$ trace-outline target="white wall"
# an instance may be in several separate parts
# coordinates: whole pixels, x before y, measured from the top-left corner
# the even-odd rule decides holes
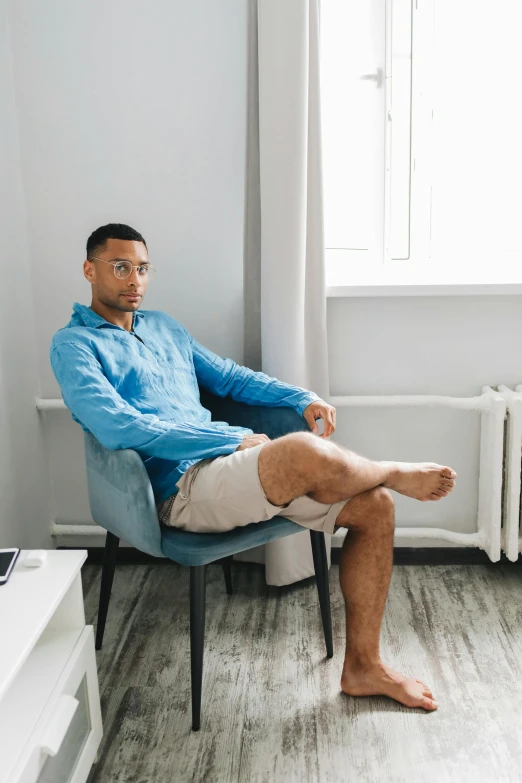
[[[6,256],[16,258],[1,311],[0,387],[4,405],[0,405],[3,530],[18,530],[16,471],[10,441],[18,442],[18,460],[28,465],[30,488],[38,486],[32,443],[39,438],[34,410],[36,353],[43,397],[59,395],[48,361],[48,348],[53,332],[68,321],[73,300],[90,303],[89,288],[82,275],[85,239],[93,228],[108,221],[126,221],[143,232],[160,275],[150,288],[143,307],[163,309],[181,320],[203,342],[219,353],[242,361],[243,230],[246,91],[246,0],[161,0],[147,4],[131,0],[96,0],[84,5],[61,0],[12,0],[10,11],[22,173],[26,206],[28,250],[25,245],[12,90],[2,62],[2,119],[9,122],[2,149],[3,179],[3,237]],[[437,393],[455,395],[479,395],[482,385],[522,382],[519,341],[522,330],[522,297],[477,297],[330,299],[328,305],[329,352],[332,394]],[[459,473],[456,491],[442,503],[421,504],[398,497],[397,516],[399,524],[443,524],[455,530],[474,530],[478,468],[478,415],[455,411],[338,410],[338,441],[374,458],[436,461],[451,464]],[[52,516],[60,522],[84,522],[90,519],[86,492],[82,432],[65,411],[45,413],[47,460],[52,482]],[[23,348],[30,360],[13,362],[12,322],[22,309],[25,317],[16,337],[17,357]],[[32,522],[34,541],[47,531],[47,509]],[[100,544],[100,538],[59,541],[81,546]],[[35,353],[31,349],[31,312],[37,322]],[[31,504],[46,491],[32,490],[23,501]],[[29,267],[33,278],[32,301],[30,297]]]
[[[483,385],[514,384],[522,383],[522,296],[447,296],[443,297],[333,298],[328,300],[328,330],[330,373],[330,390],[332,395],[437,394],[455,396],[480,395]],[[343,444],[374,459],[395,459],[407,461],[433,461],[452,466],[457,472],[457,486],[451,495],[442,501],[422,504],[396,495],[397,523],[406,526],[428,525],[446,527],[463,533],[476,530],[479,433],[479,414],[441,409],[338,409],[336,438]]]
[[[69,320],[74,300],[90,304],[90,288],[82,273],[86,238],[95,227],[111,221],[127,222],[142,232],[148,243],[151,261],[158,266],[158,277],[150,286],[142,308],[164,310],[180,320],[196,337],[218,353],[242,361],[243,234],[246,82],[246,0],[158,0],[149,4],[136,0],[93,0],[88,3],[71,3],[67,0],[11,0],[10,15],[23,180],[27,213],[29,256],[34,283],[34,310],[38,325],[36,346],[43,397],[60,396],[47,356],[52,334]],[[44,414],[56,519],[66,522],[89,520],[81,430],[65,411]]]
[[[41,424],[33,402],[39,393],[37,370],[33,306],[26,240],[26,231],[11,66],[11,54],[5,2],[0,1],[0,233],[2,244],[2,266],[0,318],[0,547],[17,546],[23,548],[50,547],[48,490]]]

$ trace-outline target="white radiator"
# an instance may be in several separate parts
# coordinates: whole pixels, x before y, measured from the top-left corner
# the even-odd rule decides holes
[[[502,385],[497,388],[506,401],[507,407],[507,418],[505,434],[503,513],[502,547],[509,560],[516,561],[522,548],[521,520],[520,516],[521,508],[522,429],[522,385],[518,385],[514,391],[506,386]]]
[[[335,407],[447,407],[481,413],[480,464],[478,498],[477,531],[473,533],[460,533],[443,528],[423,527],[396,527],[396,538],[435,539],[446,541],[461,546],[477,547],[485,550],[493,562],[500,560],[501,544],[503,455],[504,449],[504,424],[506,413],[507,397],[490,387],[483,387],[481,396],[469,397],[454,397],[429,395],[401,396],[354,396],[330,397],[328,402]],[[102,535],[106,531],[92,523],[68,525],[52,523],[52,535]],[[67,410],[62,399],[39,399],[35,402],[38,410]],[[519,542],[518,524],[520,505],[511,500],[508,513],[517,515],[516,541],[517,557]],[[518,494],[520,494],[520,470],[522,439],[519,435],[518,440]],[[519,427],[522,432],[522,408],[519,407]],[[514,551],[510,548],[511,560]],[[522,392],[519,399],[522,406]]]
[[[395,538],[437,539],[463,546],[474,546],[485,550],[492,561],[500,560],[501,544],[502,495],[504,424],[506,413],[506,402],[501,394],[490,387],[483,387],[481,396],[471,397],[454,397],[429,395],[401,396],[337,396],[328,398],[329,403],[337,408],[345,406],[356,407],[428,407],[439,406],[479,412],[481,416],[480,462],[478,498],[477,531],[473,533],[460,533],[443,528],[421,527],[396,527]]]

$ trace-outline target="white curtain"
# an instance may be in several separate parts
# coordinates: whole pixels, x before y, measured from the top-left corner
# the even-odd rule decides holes
[[[245,363],[283,381],[310,389],[326,400],[329,392],[326,326],[319,81],[319,0],[251,0],[249,11],[249,79],[245,253]],[[306,531],[238,555],[237,559],[265,563],[267,584],[275,585],[290,584],[314,574],[309,535]],[[330,558],[330,543],[327,535],[327,551]]]

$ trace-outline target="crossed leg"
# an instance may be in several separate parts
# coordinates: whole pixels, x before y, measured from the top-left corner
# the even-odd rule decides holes
[[[373,462],[330,442],[305,432],[291,434],[266,443],[259,453],[259,476],[267,498],[274,504],[282,505],[303,494],[327,504],[350,498],[337,517],[336,526],[349,528],[342,548],[340,564],[340,582],[346,606],[346,648],[341,683],[342,690],[349,695],[386,695],[408,706],[433,710],[438,707],[429,688],[419,680],[399,674],[381,661],[379,650],[380,629],[390,580],[393,554],[394,504],[390,489],[423,501],[439,500],[452,490],[456,473],[449,468],[431,463]]]

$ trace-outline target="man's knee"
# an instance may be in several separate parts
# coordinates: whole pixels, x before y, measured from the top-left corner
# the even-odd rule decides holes
[[[392,493],[386,488],[382,486],[378,486],[370,490],[358,494],[345,504],[336,521],[336,526],[357,529],[363,529],[367,527],[378,528],[382,532],[393,532],[395,520],[394,501]]]
[[[380,485],[370,490],[371,497],[369,500],[382,516],[394,515],[394,501],[393,496],[390,490],[383,486]]]
[[[315,476],[322,466],[326,466],[331,458],[332,444],[319,438],[310,432],[303,431],[299,431],[282,436],[274,441],[290,464],[294,467],[296,471],[302,474],[308,473]]]
[[[323,464],[324,459],[323,454],[325,450],[323,442],[313,434],[302,431],[288,434],[269,442],[265,443],[259,453],[259,461],[258,466],[260,481],[267,497],[273,504],[280,505],[288,502],[296,497],[306,494],[314,489],[318,479],[324,475]]]

